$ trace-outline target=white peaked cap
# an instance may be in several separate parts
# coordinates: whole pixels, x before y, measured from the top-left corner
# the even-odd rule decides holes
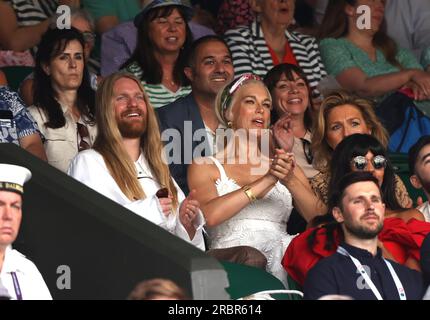
[[[32,176],[31,172],[27,168],[20,166],[8,164],[0,164],[0,190],[3,190],[15,192],[22,194],[23,190],[24,183],[28,181]]]

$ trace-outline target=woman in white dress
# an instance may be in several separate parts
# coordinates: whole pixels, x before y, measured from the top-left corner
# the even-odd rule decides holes
[[[188,170],[188,182],[190,189],[196,189],[197,199],[205,216],[212,248],[221,248],[244,245],[252,246],[264,253],[267,259],[267,270],[277,277],[285,284],[287,275],[280,264],[284,252],[293,237],[286,233],[286,225],[293,207],[292,194],[287,187],[292,187],[297,192],[305,195],[311,191],[310,186],[303,183],[297,174],[293,174],[295,163],[293,154],[277,148],[270,157],[269,136],[270,114],[272,107],[271,96],[264,84],[256,75],[246,74],[225,87],[218,95],[215,103],[218,119],[228,128],[223,139],[216,141],[226,143],[214,157],[196,158]],[[304,217],[308,220],[313,217]]]

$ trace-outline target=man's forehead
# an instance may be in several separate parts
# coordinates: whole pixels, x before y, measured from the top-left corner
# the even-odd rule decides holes
[[[0,190],[0,201],[11,201],[11,200],[16,202],[17,201],[22,201],[22,196],[16,192],[4,190]]]
[[[426,158],[430,156],[430,144],[427,144],[421,149],[418,155],[418,161],[422,161],[426,159]]]
[[[196,56],[202,58],[210,56],[215,56],[219,54],[220,53],[224,56],[226,56],[231,57],[229,51],[227,47],[223,42],[216,40],[210,40],[200,45],[197,49]]]
[[[357,182],[350,185],[345,189],[344,194],[344,195],[350,197],[348,198],[353,198],[361,196],[370,195],[374,195],[381,196],[380,190],[379,188],[374,182],[370,181],[360,181],[362,182]]]
[[[115,83],[113,87],[114,92],[116,93],[130,91],[137,91],[142,92],[142,91],[139,85],[133,79],[127,78],[119,78]]]

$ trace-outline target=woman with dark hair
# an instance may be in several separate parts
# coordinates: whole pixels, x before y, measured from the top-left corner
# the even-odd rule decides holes
[[[366,134],[355,134],[346,138],[337,146],[332,155],[331,170],[332,175],[329,184],[329,190],[334,190],[339,180],[346,174],[352,171],[364,170],[369,171],[378,179],[383,197],[383,201],[386,206],[386,215],[392,215],[396,213],[401,214],[397,217],[402,217],[406,214],[419,214],[413,217],[422,220],[422,215],[415,209],[404,211],[405,208],[400,204],[396,190],[397,180],[395,173],[386,151],[382,144],[374,137]],[[413,216],[406,216],[404,220],[409,220]]]
[[[356,133],[369,134],[373,136],[385,147],[388,143],[388,135],[385,129],[376,116],[373,106],[370,101],[358,97],[350,94],[345,91],[339,90],[327,94],[318,112],[312,133],[312,150],[314,154],[314,164],[320,173],[313,177],[310,182],[319,199],[326,205],[328,200],[329,183],[331,174],[330,166],[333,151],[340,142],[346,137]],[[396,191],[399,201],[403,207],[408,207],[412,206],[412,202],[402,181],[397,177]]]
[[[188,5],[178,0],[173,1],[150,1],[144,4],[142,11],[135,17],[134,24],[138,28],[137,45],[131,57],[127,60],[123,66],[129,72],[140,78],[154,108],[160,107],[173,101],[190,93],[191,89],[183,71],[185,64],[188,50],[193,40],[190,28],[186,22],[190,20],[192,16],[192,8]]]
[[[293,142],[292,151],[295,155],[296,163],[303,171],[308,179],[314,176],[319,172],[313,166],[313,155],[311,149],[312,109],[311,89],[305,75],[299,66],[291,64],[279,64],[269,71],[265,77],[264,81],[272,96],[273,102],[273,111],[271,115],[271,123],[274,124],[273,128],[275,136],[279,145],[288,151],[290,147],[285,145],[288,141],[284,141],[277,135],[279,128],[286,127],[290,128],[293,134],[293,141],[289,140],[289,143]]]
[[[379,103],[387,95],[400,89],[411,90],[411,94],[415,100],[427,100],[430,96],[430,75],[424,72],[422,67],[411,52],[398,47],[394,41],[386,34],[384,16],[385,0],[331,0],[328,5],[324,19],[321,26],[319,36],[322,40],[320,44],[321,56],[329,74],[334,76],[340,85],[344,88],[361,96],[375,98]],[[365,4],[370,10],[371,20],[366,22],[366,16],[359,12],[358,8]]]
[[[385,217],[384,228],[379,235],[380,245],[384,256],[412,268],[419,269],[419,248],[425,236],[430,230],[430,224],[426,223],[422,214],[417,209],[406,209],[401,206],[395,192],[396,184],[396,177],[383,145],[375,138],[369,135],[361,134],[355,134],[345,138],[336,148],[333,154],[331,165],[332,177],[330,183],[330,190],[328,206],[329,210],[326,216],[316,218],[312,223],[322,226],[308,230],[295,238],[288,248],[282,262],[289,275],[302,284],[308,271],[322,258],[334,253],[342,238],[340,225],[335,223],[331,212],[338,202],[336,198],[340,178],[352,171],[368,171],[377,179],[380,186],[385,207]]]
[[[29,108],[30,113],[36,121],[44,138],[44,147],[50,164],[59,169],[66,172],[71,160],[80,150],[90,148],[95,138],[96,132],[94,114],[95,94],[92,88],[84,57],[85,43],[81,32],[74,28],[69,29],[50,29],[43,36],[37,53],[34,80],[34,105]]]

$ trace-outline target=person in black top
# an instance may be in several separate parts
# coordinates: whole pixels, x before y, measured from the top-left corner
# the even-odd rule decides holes
[[[331,211],[337,223],[341,225],[344,237],[344,241],[338,248],[337,252],[331,256],[323,259],[314,266],[309,272],[304,285],[304,299],[318,299],[324,296],[333,294],[350,296],[354,299],[363,300],[414,300],[423,298],[424,290],[421,275],[417,272],[394,262],[383,258],[381,251],[378,247],[378,234],[382,229],[385,209],[377,179],[369,172],[353,172],[344,176],[337,185],[331,196],[330,203]]]

